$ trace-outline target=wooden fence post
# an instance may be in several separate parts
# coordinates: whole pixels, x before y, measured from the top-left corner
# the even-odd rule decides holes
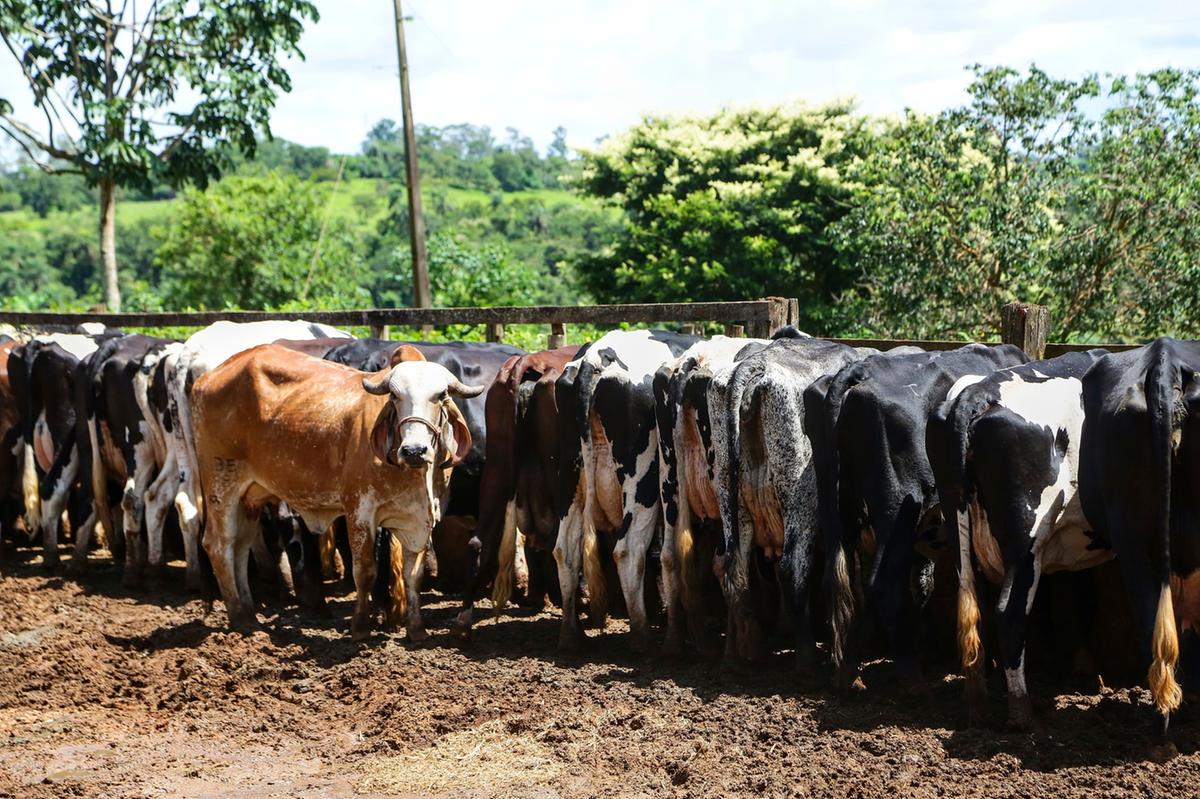
[[[373,323],[370,326],[370,336],[373,338],[386,340],[390,338],[390,326],[385,324]]]
[[[1050,326],[1050,315],[1048,307],[1040,305],[1023,303],[1010,303],[1001,308],[1001,343],[1011,344],[1021,348],[1030,359],[1036,360],[1044,357]]]
[[[729,337],[741,338],[745,336],[745,326],[738,324],[726,324],[724,327],[724,334]]]
[[[501,323],[488,323],[485,327],[485,337],[487,342],[497,343],[502,342],[504,334],[504,325]]]
[[[685,335],[696,335],[697,331],[697,325],[694,323],[683,323],[680,328],[680,332]]]
[[[550,325],[551,331],[547,339],[547,349],[557,349],[566,346],[566,328],[565,323],[555,322]]]

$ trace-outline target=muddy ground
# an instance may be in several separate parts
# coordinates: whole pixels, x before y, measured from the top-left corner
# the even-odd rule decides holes
[[[93,572],[80,581],[44,576],[36,562],[8,563],[0,583],[0,796],[556,796],[727,795],[832,796],[1193,796],[1200,792],[1200,721],[1183,721],[1173,729],[1181,755],[1163,765],[1146,760],[1147,693],[1137,689],[1072,692],[1073,685],[1033,678],[1044,728],[1036,734],[1006,734],[1001,725],[965,730],[959,679],[930,677],[928,695],[913,698],[894,691],[886,662],[867,669],[868,692],[845,700],[829,693],[827,670],[798,681],[782,652],[764,667],[732,676],[699,657],[667,662],[631,656],[619,621],[591,637],[581,656],[557,654],[558,611],[510,613],[482,620],[470,645],[460,646],[447,635],[456,604],[432,593],[425,596],[431,643],[414,648],[397,633],[354,644],[344,632],[351,602],[344,595],[334,605],[334,621],[317,621],[290,609],[267,613],[266,630],[249,636],[226,633],[221,609],[204,619],[200,602],[174,590],[127,592],[105,557],[95,556]],[[1003,687],[993,678],[991,694],[996,717],[1003,718]],[[176,563],[167,584],[183,582]]]

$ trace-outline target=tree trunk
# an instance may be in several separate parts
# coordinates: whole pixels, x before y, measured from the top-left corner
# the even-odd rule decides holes
[[[105,178],[100,181],[100,250],[103,269],[102,277],[104,302],[109,312],[119,312],[121,304],[115,247],[115,181],[110,178]]]

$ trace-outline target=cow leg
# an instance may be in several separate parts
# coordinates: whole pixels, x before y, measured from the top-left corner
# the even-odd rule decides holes
[[[57,571],[59,567],[58,540],[61,517],[69,496],[71,487],[77,474],[79,463],[78,450],[70,436],[68,442],[59,452],[44,480],[40,489],[42,518],[44,566],[51,571]]]
[[[74,548],[71,561],[68,566],[68,572],[74,574],[81,574],[87,571],[88,563],[88,553],[97,520],[94,510],[81,525],[76,528],[74,533],[75,537]]]
[[[751,599],[750,571],[752,567],[754,530],[752,518],[748,508],[742,506],[738,518],[738,529],[732,542],[732,548],[726,555],[724,582],[728,620],[724,667],[729,668],[736,666],[738,659],[753,661],[761,659],[762,653],[761,633]]]
[[[347,588],[353,588],[356,582],[354,577],[353,568],[354,559],[353,548],[350,543],[348,524],[345,517],[339,517],[330,528],[337,556],[341,559],[342,567],[342,584]]]
[[[910,579],[914,561],[914,549],[919,510],[919,504],[913,497],[905,497],[894,514],[874,515],[872,519],[878,547],[875,570],[868,580],[868,595],[875,614],[887,636],[898,679],[903,690],[918,690],[921,686],[919,665],[915,648],[915,611],[910,586]]]
[[[417,643],[427,640],[428,635],[424,628],[420,607],[420,584],[424,569],[425,549],[411,549],[407,541],[403,546],[403,586],[406,602],[406,623],[407,635],[410,642]]]
[[[351,622],[351,635],[356,640],[362,640],[368,636],[373,620],[371,605],[371,593],[375,580],[375,530],[372,518],[347,521],[348,538],[352,554],[352,573],[356,588],[356,603]]]
[[[258,531],[249,541],[259,577],[267,588],[270,595],[276,601],[283,602],[294,593],[285,549],[281,545],[275,553],[268,546],[264,537],[261,523],[258,523]]]
[[[229,497],[214,497],[203,545],[208,555],[225,604],[231,629],[246,630],[259,626],[257,620],[246,579],[246,565],[248,544],[240,499],[241,491]]]
[[[782,556],[776,568],[777,578],[781,587],[782,598],[795,626],[797,669],[803,669],[812,665],[816,658],[816,647],[811,625],[809,594],[809,584],[812,556],[816,538],[812,532],[799,531],[790,535],[785,535],[785,544]]]
[[[1031,609],[1040,576],[1040,567],[1032,551],[1027,551],[1007,573],[998,608],[997,626],[1000,640],[1000,651],[1007,684],[1008,714],[1008,727],[1023,731],[1030,729],[1034,725],[1033,706],[1027,690],[1024,669],[1025,640],[1028,615]],[[1033,542],[1027,540],[1027,547]]]
[[[664,655],[677,656],[682,652],[683,642],[683,580],[678,539],[686,535],[690,542],[691,530],[682,529],[688,524],[680,517],[674,525],[667,521],[664,525],[662,546],[660,555],[661,563],[662,597],[667,617],[667,627],[664,640]]]
[[[294,523],[294,538],[289,553],[289,561],[300,564],[300,568],[295,571],[294,577],[300,608],[311,614],[324,617],[330,615],[324,592],[322,555],[320,541],[325,536],[319,538],[311,533],[303,520],[297,517]],[[297,557],[293,558],[293,551],[299,550]]]
[[[151,572],[161,572],[165,564],[163,549],[163,533],[172,498],[178,492],[178,469],[173,451],[167,454],[166,461],[145,492],[144,508],[148,550],[148,564]],[[185,540],[185,557],[189,563],[195,560],[198,553],[186,549],[189,542]]]
[[[626,603],[629,619],[633,651],[640,653],[650,652],[652,646],[645,602],[645,583],[644,579],[647,553],[660,515],[659,507],[645,508],[635,504],[633,519],[626,534],[617,542],[613,553]]]
[[[583,523],[581,503],[577,500],[571,504],[567,515],[560,524],[557,540],[554,549],[554,557],[557,564],[562,600],[563,617],[559,640],[559,648],[566,651],[577,651],[581,645],[584,637],[578,613],[578,592],[582,565],[583,533]]]

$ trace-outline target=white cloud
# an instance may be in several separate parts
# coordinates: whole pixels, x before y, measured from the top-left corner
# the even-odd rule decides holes
[[[671,0],[407,0],[405,10],[414,17],[407,27],[415,115],[419,121],[440,125],[466,121],[491,126],[500,137],[512,125],[544,146],[556,125],[566,126],[572,144],[589,144],[597,137],[623,129],[646,112],[705,112],[724,105],[858,96],[868,112],[896,113],[909,106],[930,112],[960,101],[969,76],[963,66],[973,62],[1024,66],[1032,61],[1055,75],[1074,76],[1093,71],[1133,72],[1165,65],[1200,66],[1200,36],[1194,35],[1200,13],[1170,0],[1148,0],[1134,5],[1114,0],[990,0],[981,4],[947,0],[845,0],[838,2]],[[294,91],[280,100],[272,124],[277,136],[343,151],[357,149],[367,129],[381,117],[400,117],[392,4],[382,0],[317,0],[323,18],[301,40],[308,60],[291,65]],[[0,60],[0,97],[22,97],[24,90],[15,64]]]

